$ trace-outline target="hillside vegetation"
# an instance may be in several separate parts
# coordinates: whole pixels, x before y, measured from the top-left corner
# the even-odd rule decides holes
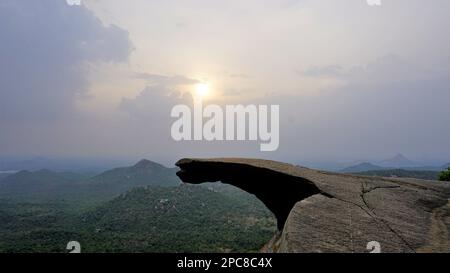
[[[1,185],[3,199],[0,203],[0,252],[68,252],[65,247],[69,241],[79,241],[83,252],[256,252],[273,236],[276,229],[276,219],[257,198],[231,186],[220,184],[197,186],[180,184],[174,170],[149,161],[142,161],[134,166],[111,170],[91,178],[78,180],[76,176],[48,171],[30,172],[21,172],[5,178]]]

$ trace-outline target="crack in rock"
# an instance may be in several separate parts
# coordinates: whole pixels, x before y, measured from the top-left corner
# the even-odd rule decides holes
[[[412,179],[398,179],[362,176],[319,171],[284,163],[267,160],[236,158],[215,158],[211,159],[182,159],[175,164],[181,169],[177,174],[183,182],[195,184],[220,181],[237,187],[256,196],[277,217],[277,225],[283,241],[280,245],[292,245],[288,251],[341,251],[348,248],[348,242],[341,237],[350,236],[350,251],[366,251],[359,245],[352,245],[358,240],[378,238],[386,252],[415,251],[420,248],[432,251],[428,245],[439,245],[440,249],[450,251],[450,244],[447,242],[425,245],[426,242],[435,242],[434,234],[439,234],[450,229],[449,221],[443,220],[447,212],[429,213],[443,204],[447,204],[450,193],[450,183]],[[361,215],[356,212],[350,219],[350,234],[344,235],[349,223],[341,219],[346,218],[344,206],[350,208],[350,204],[362,210]],[[368,199],[368,193],[373,198],[381,198],[385,204],[381,209],[372,207]],[[439,224],[438,232],[431,232],[434,222]],[[305,239],[308,243],[292,244],[300,238]],[[323,203],[313,204],[301,201],[305,199]],[[448,240],[448,234],[439,235],[440,239]],[[335,199],[347,205],[329,201]],[[309,240],[312,238],[323,238],[317,241]],[[408,241],[401,235],[408,234]],[[397,194],[392,194],[391,189],[395,189]],[[287,229],[294,232],[285,234]],[[298,209],[307,209],[305,213]],[[321,222],[323,226],[316,225]],[[291,218],[296,217],[296,222]]]
[[[369,204],[366,198],[366,194],[378,189],[393,189],[400,188],[400,186],[374,186],[369,188],[365,188],[365,183],[361,181],[361,195],[360,195],[362,200],[365,205],[375,217],[373,218],[377,221],[380,222],[385,226],[396,236],[412,251],[415,252],[415,249],[409,244],[407,240],[396,231],[385,221],[381,218],[377,216],[376,212],[374,210]]]

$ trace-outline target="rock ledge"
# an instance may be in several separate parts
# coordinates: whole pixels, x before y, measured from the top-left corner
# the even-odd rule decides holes
[[[382,252],[450,252],[449,232],[450,228],[450,184],[446,182],[429,181],[412,179],[400,179],[359,176],[319,171],[279,162],[256,159],[228,158],[216,159],[182,159],[176,163],[180,170],[177,175],[186,183],[221,182],[233,185],[257,196],[276,216],[280,232],[265,246],[264,251],[271,252],[368,252],[367,244],[372,241],[380,242]]]

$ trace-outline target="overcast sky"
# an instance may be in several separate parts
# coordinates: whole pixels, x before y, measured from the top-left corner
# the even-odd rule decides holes
[[[292,0],[216,1],[82,0],[82,6],[68,6],[65,0],[0,0],[0,156],[45,156],[68,157],[145,158],[168,162],[187,156],[230,156],[261,157],[294,162],[317,161],[343,161],[379,159],[401,153],[417,161],[450,161],[450,0],[383,0],[381,6],[369,6],[365,0]],[[175,104],[191,102],[188,92],[198,82],[208,82],[211,90],[210,101],[219,104],[280,104],[280,149],[271,153],[261,153],[257,142],[231,143],[175,143],[170,136],[170,110]]]

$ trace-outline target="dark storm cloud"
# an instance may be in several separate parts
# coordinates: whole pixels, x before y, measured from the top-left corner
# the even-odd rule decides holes
[[[86,92],[89,84],[82,66],[85,62],[119,62],[126,61],[132,49],[127,32],[115,26],[105,26],[89,10],[82,6],[68,6],[65,1],[45,0],[38,1],[20,0],[1,0],[0,6],[0,119],[8,121],[50,119],[56,116],[63,116],[72,110],[76,96]]]

